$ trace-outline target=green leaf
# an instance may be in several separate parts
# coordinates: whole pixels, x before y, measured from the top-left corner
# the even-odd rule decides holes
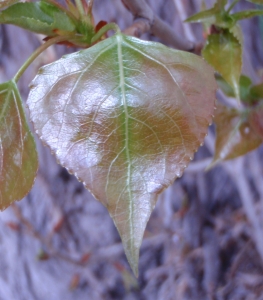
[[[240,97],[242,101],[246,102],[250,97],[250,88],[252,84],[252,82],[250,78],[244,75],[241,75],[239,83],[240,93]]]
[[[32,84],[28,102],[31,118],[40,137],[52,150],[60,163],[77,176],[92,193],[100,201],[108,208],[122,239],[126,255],[135,274],[137,274],[139,250],[146,225],[157,200],[158,195],[178,177],[182,175],[183,171],[204,139],[208,125],[212,119],[216,86],[212,69],[199,57],[190,53],[173,50],[158,43],[144,41],[118,33],[88,49],[67,56],[41,69]]]
[[[210,168],[222,161],[236,158],[245,154],[252,150],[256,149],[262,142],[262,138],[255,132],[251,126],[245,113],[235,109],[231,109],[227,107],[222,105],[218,105],[216,112],[214,121],[216,125],[216,141],[214,158],[209,168]]]
[[[204,23],[215,24],[217,19],[217,15],[218,15],[220,11],[219,11],[217,6],[215,5],[213,8],[206,10],[200,12],[186,19],[185,22],[195,22]]]
[[[250,94],[253,99],[258,100],[263,99],[263,83],[260,84],[252,86],[250,90]]]
[[[34,139],[27,124],[24,113],[20,96],[15,83],[11,81],[1,84],[0,85],[0,209],[3,210],[16,200],[22,199],[31,189],[35,178],[38,166],[37,154]]]
[[[20,0],[0,0],[0,9],[2,9],[12,5],[13,4],[19,1]]]
[[[215,76],[218,86],[223,92],[226,96],[231,97],[233,97],[234,99],[235,96],[234,92],[231,86],[225,81],[221,75],[217,74]]]
[[[56,6],[52,4],[43,1],[33,2],[18,3],[11,6],[6,9],[0,13],[0,24],[12,24],[34,32],[39,33],[50,36],[55,35],[54,30],[61,30],[71,32],[75,30],[75,26],[73,22],[64,11],[62,11]]]
[[[263,100],[263,83],[256,85],[252,86],[252,82],[250,78],[244,75],[241,75],[240,78],[239,85],[240,95],[240,99],[245,103],[253,106],[258,103],[262,98]],[[231,86],[223,79],[221,75],[216,74],[216,80],[219,88],[223,91],[226,96],[231,97],[235,97],[234,91],[233,90]]]
[[[236,21],[242,20],[248,18],[250,18],[256,16],[263,15],[263,10],[245,10],[247,11],[236,12],[238,13],[231,14],[231,17]]]
[[[224,8],[227,3],[227,1],[217,1],[214,6],[210,9],[202,11],[192,16],[185,20],[185,22],[196,22],[203,23],[207,25],[208,24],[212,25],[213,24],[223,28],[229,28],[233,26],[234,26],[235,21],[232,19],[230,15],[225,12]]]
[[[226,29],[220,33],[216,34],[211,34],[208,38],[207,42],[202,52],[202,56],[206,59],[206,61],[214,67],[216,71],[218,71],[226,81],[233,89],[237,98],[240,99],[239,90],[239,80],[241,72],[242,66],[242,49],[241,45],[236,37]]]
[[[235,24],[233,27],[229,28],[229,30],[234,36],[235,37],[236,37],[240,44],[243,50],[244,41],[242,29],[240,28],[239,24]]]

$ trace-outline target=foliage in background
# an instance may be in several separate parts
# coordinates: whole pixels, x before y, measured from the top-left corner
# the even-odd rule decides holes
[[[246,76],[241,74],[242,66],[243,39],[242,32],[237,22],[243,19],[261,15],[263,14],[263,10],[249,10],[233,13],[231,13],[232,9],[239,1],[235,0],[229,5],[227,0],[218,0],[212,8],[207,10],[202,11],[192,16],[185,21],[190,22],[199,22],[203,24],[204,28],[208,28],[207,35],[207,40],[201,54],[214,68],[217,72],[216,79],[219,87],[227,97],[237,98],[239,102],[238,108],[229,108],[220,104],[215,114],[215,120],[217,137],[216,141],[214,159],[210,166],[211,167],[223,160],[232,159],[245,154],[250,151],[258,147],[262,142],[263,125],[261,120],[263,116],[262,104],[263,94],[263,84],[253,85],[252,80]],[[263,4],[263,0],[251,0],[250,2],[259,4]]]

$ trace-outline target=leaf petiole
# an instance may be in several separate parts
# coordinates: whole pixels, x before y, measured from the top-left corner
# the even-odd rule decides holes
[[[81,0],[75,0],[76,5],[79,12],[81,16],[85,16],[85,11]]]
[[[120,29],[116,23],[109,23],[104,26],[95,34],[91,40],[91,44],[92,44],[98,41],[106,32],[110,30],[114,30],[116,34],[121,32]]]
[[[20,68],[13,78],[14,82],[16,82],[17,83],[25,71],[34,60],[44,51],[50,46],[59,42],[65,41],[73,37],[71,36],[58,36],[53,38],[52,38],[47,41],[34,51],[32,54],[25,62]]]

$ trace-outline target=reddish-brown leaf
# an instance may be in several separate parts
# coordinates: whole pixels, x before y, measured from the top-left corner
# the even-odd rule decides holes
[[[77,176],[92,193],[99,200],[107,207],[121,236],[126,254],[135,274],[137,273],[139,250],[146,225],[157,200],[158,195],[178,177],[182,175],[183,171],[204,139],[213,114],[216,85],[212,68],[201,58],[195,55],[170,49],[158,43],[147,42],[118,33],[88,49],[65,57],[58,61],[42,68],[32,84],[28,102],[32,120],[35,125],[36,132],[55,154],[60,163]]]
[[[218,105],[216,112],[215,118],[216,130],[216,138],[215,153],[213,161],[210,166],[211,167],[220,162],[224,160],[232,159],[245,154],[250,151],[256,149],[262,142],[262,138],[255,132],[250,123],[248,119],[247,113],[235,109],[231,109],[227,107],[222,105]]]

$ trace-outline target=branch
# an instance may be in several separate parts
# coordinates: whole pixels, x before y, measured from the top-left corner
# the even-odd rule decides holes
[[[166,44],[168,44],[180,50],[190,51],[194,51],[194,44],[188,40],[184,37],[179,36],[171,27],[157,16],[155,15],[149,5],[143,0],[121,0],[125,6],[134,16],[134,24],[126,30],[124,31],[126,34],[133,35],[139,37],[144,33],[149,32],[158,37]]]

